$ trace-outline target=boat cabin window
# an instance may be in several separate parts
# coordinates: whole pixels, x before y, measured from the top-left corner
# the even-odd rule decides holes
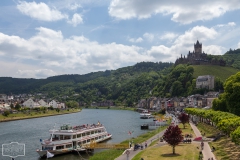
[[[66,148],[71,148],[72,146],[72,144],[68,144],[67,143]]]
[[[97,129],[96,131],[95,129],[95,134],[98,133]]]
[[[87,134],[83,133],[82,132],[82,136],[85,136]]]
[[[99,139],[101,139],[101,136],[99,136]]]
[[[81,143],[83,144],[87,143],[86,142],[86,140]]]
[[[60,149],[64,149],[64,148],[63,144],[62,146],[56,146],[56,150]]]
[[[42,150],[53,150],[53,147],[44,146],[43,145]]]
[[[97,138],[99,137],[95,137],[95,140],[99,139]]]
[[[90,135],[90,132],[87,132],[87,135]]]
[[[78,146],[81,146],[82,143],[80,142],[78,142]]]
[[[73,135],[73,139],[76,139],[76,135]]]
[[[64,138],[64,140],[69,139],[71,139],[71,136],[65,135]]]
[[[59,135],[53,135],[52,140],[53,141],[59,140]],[[50,134],[50,136],[51,136],[51,135]]]
[[[91,134],[94,134],[94,131],[91,131]]]
[[[77,138],[81,137],[81,134],[79,134],[78,133]]]
[[[90,139],[88,139],[87,142],[90,142]]]
[[[63,135],[60,135],[60,140],[63,140]]]

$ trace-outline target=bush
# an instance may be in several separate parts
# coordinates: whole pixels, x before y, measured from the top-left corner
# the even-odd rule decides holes
[[[2,115],[8,117],[8,116],[10,113],[11,112],[7,110],[5,111],[4,111]]]

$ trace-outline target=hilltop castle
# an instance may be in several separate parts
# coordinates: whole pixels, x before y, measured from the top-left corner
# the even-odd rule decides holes
[[[175,65],[182,64],[201,65],[216,65],[225,66],[226,64],[227,63],[223,60],[216,60],[209,57],[208,57],[207,53],[202,52],[202,43],[199,43],[198,39],[195,45],[194,43],[194,51],[192,52],[189,51],[187,57],[182,57],[182,53],[181,56],[181,57],[176,60]]]

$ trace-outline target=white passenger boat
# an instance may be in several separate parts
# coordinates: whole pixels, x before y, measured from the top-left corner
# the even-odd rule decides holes
[[[75,151],[84,151],[87,149],[83,146],[89,144],[94,141],[94,142],[98,143],[106,140],[111,138],[113,136],[107,132],[105,127],[102,124],[98,123],[98,124],[74,126],[73,127],[69,125],[62,125],[59,129],[55,129],[49,130],[50,135],[50,139],[42,140],[40,138],[41,145],[41,149],[37,149],[37,153],[41,156],[39,157],[44,157],[49,156],[46,154],[50,154],[52,156],[70,152]]]
[[[153,118],[152,114],[147,110],[143,110],[141,114],[140,112],[140,118],[142,119],[146,119]]]

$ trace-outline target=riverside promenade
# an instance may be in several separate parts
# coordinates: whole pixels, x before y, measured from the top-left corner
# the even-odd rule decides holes
[[[124,151],[122,155],[116,158],[115,160],[130,160],[136,155],[143,150],[139,149],[135,151],[134,150],[132,146],[131,148]],[[208,143],[209,142],[204,142],[204,147],[202,151],[203,157],[203,159],[201,160],[216,160],[215,156],[211,150],[211,148]],[[157,139],[159,139],[159,137],[162,137],[165,131],[166,130],[164,130],[160,132],[146,141],[147,142],[147,146],[148,146],[152,143],[151,142]],[[190,123],[190,125],[194,132],[197,138],[198,137],[202,137],[201,133],[200,132],[196,126],[194,124]],[[199,148],[201,148],[200,146],[201,142],[197,142],[195,143],[199,143]]]
[[[202,151],[203,156],[203,160],[209,160],[210,157],[210,160],[216,160],[215,156],[211,150],[211,148],[208,143],[209,142],[204,142],[204,147]],[[190,121],[190,125],[194,132],[197,138],[198,137],[202,137],[201,133],[200,132],[196,126],[192,123]],[[199,148],[201,148],[200,146],[199,144]],[[199,143],[200,145],[200,142]]]
[[[134,146],[131,147],[131,148],[124,151],[122,155],[115,159],[116,160],[130,160],[136,155],[143,150],[139,149],[138,149],[134,151]],[[165,130],[162,131],[152,137],[146,141],[148,147],[151,143],[153,142],[151,141],[153,141],[160,138],[161,137],[162,137],[165,131]],[[145,143],[144,141],[143,145],[144,147]]]

